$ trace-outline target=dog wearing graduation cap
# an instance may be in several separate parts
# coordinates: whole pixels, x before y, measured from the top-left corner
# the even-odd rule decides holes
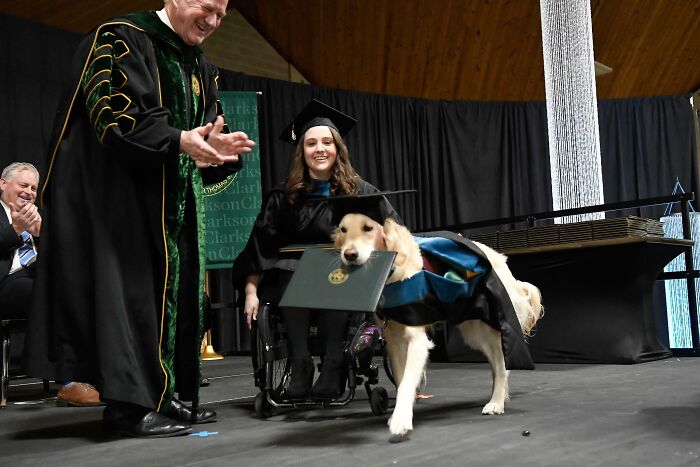
[[[334,217],[340,221],[332,239],[345,265],[362,265],[370,259],[373,250],[396,251],[394,266],[383,292],[384,304],[377,314],[384,324],[384,336],[397,390],[396,405],[388,423],[392,442],[404,441],[413,427],[413,410],[418,388],[425,374],[429,352],[433,345],[428,336],[430,326],[441,321],[456,325],[467,345],[483,353],[491,365],[493,382],[491,398],[481,411],[484,415],[502,414],[508,395],[508,369],[530,369],[534,367],[525,340],[543,313],[540,291],[534,285],[515,279],[507,265],[505,256],[480,243],[471,241],[451,232],[433,232],[414,237],[409,230],[384,214],[387,202],[383,195],[402,192],[385,192],[372,195],[342,197],[336,204]]]

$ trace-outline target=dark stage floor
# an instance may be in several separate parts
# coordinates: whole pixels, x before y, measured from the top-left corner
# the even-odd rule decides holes
[[[9,406],[0,413],[0,464],[8,466],[31,465],[217,465],[266,466],[270,465],[371,466],[415,465],[428,466],[498,466],[675,466],[700,464],[700,358],[676,358],[629,366],[540,364],[535,371],[512,371],[510,381],[511,399],[502,416],[481,416],[481,407],[488,399],[491,382],[490,371],[486,364],[454,363],[430,364],[426,392],[434,397],[417,401],[412,438],[401,444],[388,444],[387,416],[373,416],[364,390],[345,408],[284,412],[265,420],[255,418],[253,408],[254,389],[249,357],[228,357],[223,360],[205,362],[205,374],[211,378],[211,386],[202,389],[203,402],[218,412],[219,422],[196,427],[209,435],[149,440],[116,437],[102,430],[101,409],[57,407],[54,394],[43,394],[41,383],[34,380],[12,380]],[[388,390],[391,384],[383,377],[382,383]]]

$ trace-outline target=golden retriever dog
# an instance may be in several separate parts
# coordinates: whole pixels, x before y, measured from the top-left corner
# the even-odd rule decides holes
[[[343,262],[349,265],[361,265],[367,261],[374,250],[387,250],[396,252],[393,271],[386,284],[404,280],[421,271],[423,263],[419,248],[409,230],[388,218],[383,225],[362,214],[347,214],[342,219],[333,235],[334,244],[339,251]],[[428,337],[427,326],[409,326],[388,319],[384,324],[384,334],[392,370],[397,387],[396,405],[388,423],[392,442],[405,440],[412,429],[413,410],[417,389],[425,373],[429,351],[434,346]],[[505,402],[508,398],[508,374],[502,349],[500,332],[480,320],[468,320],[457,325],[466,344],[484,354],[491,366],[493,382],[491,398],[483,408],[482,414],[503,414]],[[505,256],[482,244],[474,242],[485,255],[508,292],[524,334],[528,336],[543,312],[540,292],[534,285],[516,280],[507,265]]]

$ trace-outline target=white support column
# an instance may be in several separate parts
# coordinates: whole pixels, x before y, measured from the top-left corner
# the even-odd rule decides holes
[[[600,149],[590,4],[590,0],[540,0],[546,93],[553,208],[559,210],[600,204],[604,203]],[[603,218],[603,213],[564,217],[564,223]]]

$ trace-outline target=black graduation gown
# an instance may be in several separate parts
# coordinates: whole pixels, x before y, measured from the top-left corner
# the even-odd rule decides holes
[[[177,391],[183,400],[196,398],[200,376],[200,346],[203,324],[204,232],[202,185],[222,180],[241,165],[198,170],[186,154],[179,154],[180,131],[203,125],[222,113],[217,99],[216,70],[196,47],[188,46],[152,12],[143,12],[106,22],[82,41],[73,60],[71,92],[59,117],[49,168],[40,194],[44,210],[41,254],[38,260],[33,302],[30,312],[25,364],[28,373],[40,378],[94,383],[103,398],[160,410]]]
[[[271,190],[265,198],[245,248],[235,259],[233,267],[233,280],[235,288],[242,289],[248,275],[255,273],[264,273],[259,289],[262,294],[261,301],[278,302],[291,275],[279,271],[295,271],[300,253],[280,254],[279,249],[285,246],[297,244],[322,244],[331,242],[331,235],[335,227],[332,220],[332,206],[326,201],[320,201],[307,198],[300,201],[295,205],[289,204],[284,191],[284,185],[280,184]],[[360,180],[356,194],[377,193],[378,189],[364,180]],[[380,206],[386,217],[391,217],[400,222],[400,217],[387,201]]]

